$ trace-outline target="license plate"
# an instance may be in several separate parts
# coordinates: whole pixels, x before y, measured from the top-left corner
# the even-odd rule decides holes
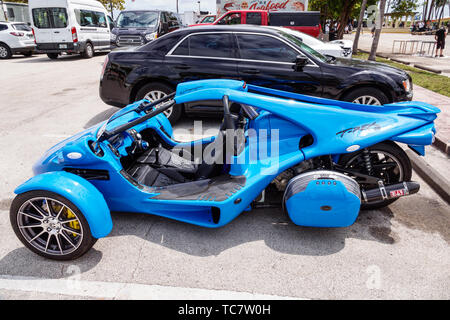
[[[62,49],[66,49],[67,48],[67,44],[59,44],[59,48]]]

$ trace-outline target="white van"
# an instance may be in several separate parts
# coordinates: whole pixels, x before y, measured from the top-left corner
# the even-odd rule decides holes
[[[70,53],[79,53],[86,58],[91,58],[95,51],[110,50],[110,32],[114,25],[105,8],[99,1],[93,0],[29,0],[29,9],[32,26],[38,51],[46,53],[50,59],[57,59],[58,55],[63,52]]]

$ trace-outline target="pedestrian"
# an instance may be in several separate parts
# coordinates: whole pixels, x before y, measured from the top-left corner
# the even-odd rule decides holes
[[[447,33],[444,27],[441,27],[435,34],[435,39],[437,42],[436,48],[436,52],[435,57],[438,57],[438,51],[440,48],[440,57],[444,57],[443,55],[443,51],[445,47],[445,38],[447,34]]]
[[[371,29],[372,39],[374,37],[376,28],[376,24],[374,23]]]

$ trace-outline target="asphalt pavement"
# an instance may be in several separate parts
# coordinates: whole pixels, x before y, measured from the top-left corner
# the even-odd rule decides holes
[[[419,194],[398,200],[388,208],[362,212],[354,225],[347,228],[307,228],[293,225],[281,210],[274,209],[260,209],[244,213],[229,225],[219,229],[207,229],[154,216],[139,214],[113,214],[114,229],[109,236],[98,241],[89,253],[77,260],[69,262],[50,261],[33,254],[20,243],[11,229],[8,212],[15,187],[30,177],[32,164],[50,147],[64,138],[107,118],[116,108],[103,104],[98,94],[98,85],[104,54],[87,60],[74,56],[69,56],[53,61],[42,55],[29,58],[18,57],[7,61],[0,61],[1,78],[0,93],[0,217],[0,299],[34,298],[85,299],[149,298],[233,298],[237,299],[292,298],[308,299],[353,298],[371,299],[394,298],[450,299],[450,273],[450,210],[447,204],[425,183],[415,174],[413,178],[423,183]],[[190,128],[193,120],[186,119],[177,127]],[[207,120],[204,127],[215,127],[218,120]]]

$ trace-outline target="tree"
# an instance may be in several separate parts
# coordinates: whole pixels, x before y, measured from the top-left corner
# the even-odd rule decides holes
[[[410,15],[416,10],[418,5],[417,6],[416,0],[394,0],[392,7],[391,16],[396,17],[394,18],[399,18],[406,15]]]
[[[384,14],[385,10],[386,0],[380,0],[380,6],[379,11],[376,18],[376,25],[375,34],[373,40],[370,54],[368,60],[370,60],[375,61],[376,57],[376,53],[380,36],[383,23],[384,19]]]
[[[358,21],[358,24],[354,40],[353,45],[353,52],[357,53],[359,38],[362,26],[362,24],[367,3],[367,0],[363,0],[361,6],[360,13]]]

